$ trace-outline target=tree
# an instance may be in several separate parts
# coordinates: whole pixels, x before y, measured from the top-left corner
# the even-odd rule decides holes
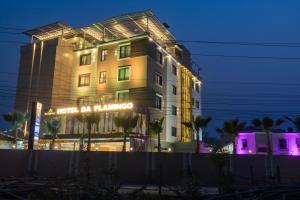
[[[77,118],[78,124],[78,134],[79,132],[79,127],[80,129],[79,123],[82,123],[83,125],[83,131],[80,138],[79,150],[82,151],[83,149],[83,143],[85,131],[85,116],[83,114],[79,113],[75,115],[76,120]]]
[[[157,134],[158,140],[158,144],[159,162],[159,188],[158,192],[159,196],[161,196],[162,186],[162,178],[161,180],[162,175],[162,171],[161,154],[160,156],[161,150],[161,135],[160,135],[163,130],[163,125],[164,117],[163,117],[159,119],[161,120],[156,120],[152,122],[149,123],[149,132],[152,133]]]
[[[57,139],[57,134],[59,133],[61,126],[61,121],[58,119],[52,118],[54,119],[49,119],[44,121],[45,127],[47,133],[51,134],[52,138],[51,149],[52,150],[54,149],[55,141],[56,137]]]
[[[200,139],[199,132],[201,128],[202,130],[207,127],[209,123],[212,119],[211,117],[207,117],[207,118],[201,116],[197,116],[193,121],[189,122],[183,122],[184,125],[193,130],[193,131],[196,135],[196,148],[195,152],[198,153],[200,153]]]
[[[278,119],[274,121],[274,120],[269,117],[265,117],[262,119],[254,119],[252,122],[253,125],[258,128],[262,128],[265,133],[266,133],[267,147],[267,153],[271,155],[272,155],[272,148],[270,134],[272,130],[273,129],[277,126],[279,126],[285,121],[282,119]]]
[[[134,116],[134,117],[131,115],[126,115],[122,116],[118,116],[114,118],[115,125],[119,128],[120,126],[123,130],[123,147],[122,151],[125,152],[126,150],[126,142],[128,134],[128,133],[132,131],[132,129],[136,127],[137,126],[138,116]]]
[[[225,173],[226,168],[226,164],[228,161],[229,156],[225,151],[223,148],[224,145],[220,140],[216,139],[211,139],[207,141],[206,142],[212,146],[211,152],[213,152],[208,155],[208,158],[210,158],[212,162],[218,169],[218,186],[219,194],[223,194],[222,193],[225,187],[224,186],[230,187],[232,182],[231,179],[232,175],[227,173]]]
[[[266,166],[268,174],[267,172],[267,174],[271,179],[273,176],[273,170],[272,153],[273,153],[272,149],[271,138],[270,134],[272,130],[273,129],[277,126],[280,126],[284,121],[285,120],[278,118],[280,119],[275,120],[275,121],[269,117],[265,117],[262,119],[254,119],[252,122],[252,123],[255,127],[263,129],[263,131],[266,135],[267,147],[267,159],[268,166]]]
[[[90,113],[90,114],[85,116],[85,120],[87,124],[88,134],[88,138],[87,151],[90,151],[91,149],[91,134],[92,128],[94,124],[98,124],[100,119],[100,115],[96,113]]]
[[[3,119],[9,123],[10,123],[10,127],[13,132],[15,132],[15,142],[17,141],[18,133],[19,129],[20,131],[24,131],[22,129],[24,125],[29,118],[30,115],[27,113],[23,113],[16,111],[11,112],[6,114],[3,114]]]
[[[285,120],[286,119],[292,123],[296,129],[296,131],[300,132],[300,116],[298,116],[294,119],[293,119],[289,117],[285,116]]]
[[[160,120],[156,120],[152,122],[149,123],[149,131],[155,134],[157,134],[158,140],[158,151],[160,154],[161,150],[161,138],[160,136],[162,135],[160,135],[163,130],[163,123],[164,119],[163,116]]]
[[[221,136],[227,135],[232,143],[233,145],[233,153],[236,154],[235,138],[237,137],[238,133],[245,129],[246,123],[242,122],[241,122],[237,119],[233,120],[231,120],[225,121],[222,128],[219,128],[215,130],[221,134],[223,135]]]
[[[233,120],[229,120],[225,121],[222,128],[219,128],[215,130],[218,132],[224,137],[228,136],[232,144],[233,148],[233,156],[229,156],[229,171],[228,175],[229,177],[233,177],[234,170],[233,169],[234,155],[236,154],[236,150],[235,139],[237,137],[238,133],[245,129],[246,123],[242,122],[241,122],[237,119]]]

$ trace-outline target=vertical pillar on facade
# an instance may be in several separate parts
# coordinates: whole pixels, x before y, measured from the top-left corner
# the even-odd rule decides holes
[[[86,33],[84,31],[83,36],[83,49],[87,48],[86,47],[85,42],[86,44]]]
[[[103,128],[104,126],[103,131],[104,132],[106,132],[107,129],[106,128],[107,114],[107,112],[104,112],[104,121]]]
[[[146,28],[148,34],[149,32],[149,23],[148,25],[149,21],[149,17],[148,14],[146,19],[147,23],[147,27]]]
[[[63,40],[64,30],[62,27],[61,33],[61,37]]]
[[[106,41],[105,40],[105,26],[103,29],[102,42]]]
[[[32,75],[34,66],[35,58],[36,43],[33,43],[32,46],[32,58],[31,62],[30,77],[29,86],[28,90],[29,89],[27,97],[26,113],[30,112],[29,111],[30,104],[31,100],[31,95],[32,79]],[[26,120],[24,130],[24,135],[27,135],[28,121],[29,120]],[[30,42],[33,42],[33,37],[32,35],[32,41]]]
[[[110,113],[111,121],[111,133],[113,130],[114,116],[114,112],[112,112]]]

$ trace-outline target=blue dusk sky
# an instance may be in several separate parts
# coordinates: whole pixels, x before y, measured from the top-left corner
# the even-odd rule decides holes
[[[121,1],[111,0],[107,1],[51,0],[36,1],[30,0],[0,0],[0,49],[1,67],[0,72],[1,76],[0,85],[0,114],[5,113],[13,109],[19,59],[20,42],[29,42],[30,38],[17,33],[25,29],[30,29],[57,21],[62,21],[74,27],[80,27],[121,14],[150,9],[155,13],[162,22],[167,22],[171,31],[178,40],[187,41],[183,44],[191,51],[193,60],[201,66],[201,74],[203,78],[202,97],[203,115],[213,117],[213,122],[208,130],[213,136],[215,128],[221,126],[224,120],[237,118],[243,121],[249,122],[255,117],[262,117],[268,115],[275,118],[285,115],[296,116],[300,110],[300,0],[267,0],[194,0],[179,1],[171,0],[155,0],[149,1],[135,0]],[[225,44],[228,42],[248,42],[246,45]],[[0,118],[0,128],[4,129],[8,125]],[[267,46],[260,43],[280,43],[280,45]],[[204,43],[203,41],[215,42],[217,43]],[[197,43],[188,41],[201,41]],[[256,42],[261,44],[251,45]]]

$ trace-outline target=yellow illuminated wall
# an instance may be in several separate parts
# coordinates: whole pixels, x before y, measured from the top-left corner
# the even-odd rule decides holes
[[[190,122],[192,117],[192,109],[191,100],[192,96],[191,92],[191,85],[192,73],[186,68],[182,66],[180,70],[181,72],[181,101],[182,108],[181,111],[181,118],[182,122]],[[188,142],[192,140],[192,131],[184,125],[182,125],[181,128],[181,141],[184,142]]]

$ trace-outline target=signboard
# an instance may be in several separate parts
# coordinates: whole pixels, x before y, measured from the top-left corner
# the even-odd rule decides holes
[[[39,137],[41,123],[41,119],[42,105],[40,102],[33,102],[32,105],[31,115],[30,126],[30,130],[28,144],[28,149],[30,150],[37,149]]]
[[[73,107],[59,108],[55,111],[52,109],[51,109],[44,115],[60,115],[71,114],[82,113],[101,112],[110,111],[127,110],[131,110],[133,107],[133,103],[129,102],[130,103],[111,104],[97,105],[89,106]]]

